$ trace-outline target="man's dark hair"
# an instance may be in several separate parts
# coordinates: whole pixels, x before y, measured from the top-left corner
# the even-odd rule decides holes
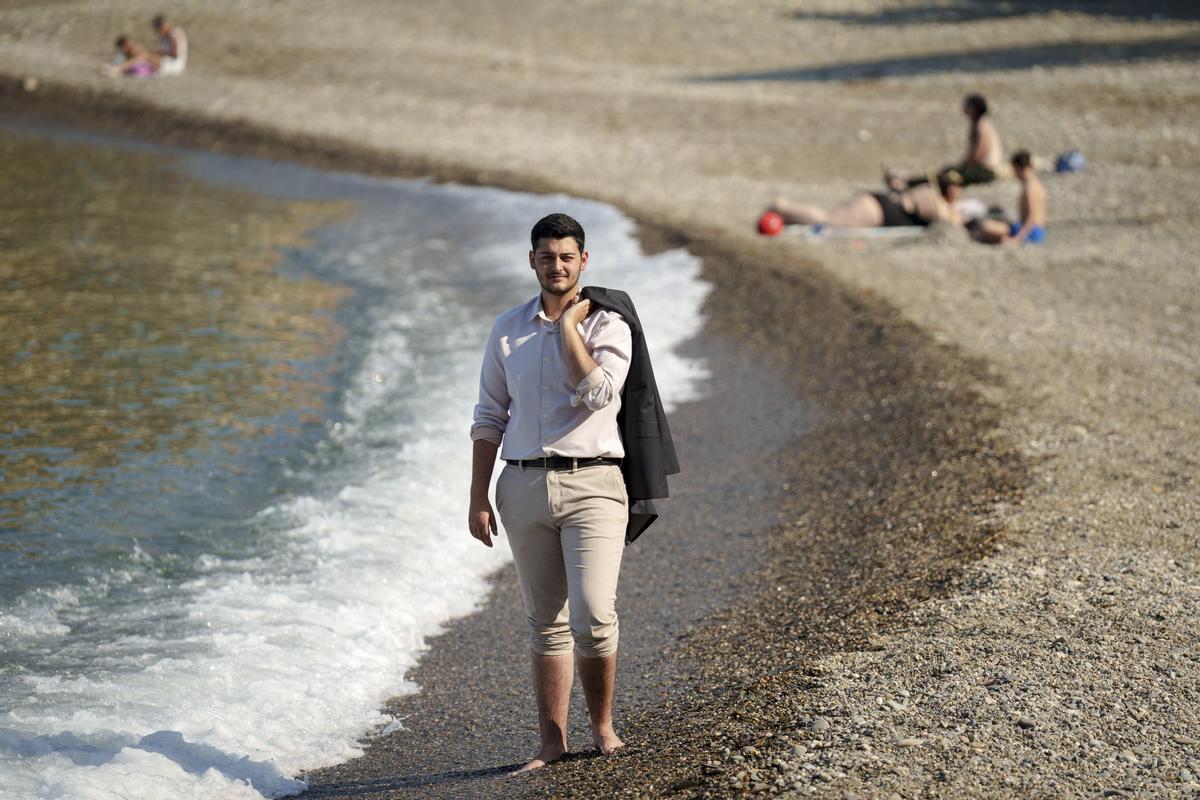
[[[987,102],[983,96],[979,94],[971,94],[966,97],[964,101],[964,106],[973,110],[976,117],[978,117],[988,113],[989,108]]]
[[[570,237],[575,238],[581,253],[585,248],[585,233],[580,223],[573,218],[563,213],[552,213],[539,220],[533,227],[531,231],[531,247],[536,251],[539,240],[546,239],[558,240]]]
[[[127,36],[123,35],[119,35],[115,41],[115,46],[118,48],[123,48],[128,41]]]
[[[961,173],[951,167],[940,172],[937,177],[937,182],[939,190],[943,197],[947,197],[950,187],[955,186],[960,187],[964,185],[964,179]]]
[[[1010,163],[1014,169],[1026,169],[1030,168],[1032,164],[1031,155],[1028,150],[1020,150],[1013,154]]]
[[[166,18],[164,14],[159,14],[154,16],[151,22],[152,25],[155,30],[161,29],[166,22]]]

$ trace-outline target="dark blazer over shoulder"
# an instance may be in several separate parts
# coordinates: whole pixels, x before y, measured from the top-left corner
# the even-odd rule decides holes
[[[667,477],[680,471],[670,432],[655,380],[641,324],[630,297],[624,291],[588,286],[581,290],[581,297],[591,301],[593,309],[602,309],[618,313],[630,327],[632,335],[632,352],[629,370],[621,395],[622,404],[617,420],[625,451],[622,470],[630,502],[629,522],[626,533],[626,544],[631,543],[657,519],[658,513],[652,500],[669,497]]]

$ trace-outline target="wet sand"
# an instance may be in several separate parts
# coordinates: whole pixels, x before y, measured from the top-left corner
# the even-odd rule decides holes
[[[181,141],[368,171],[557,190],[614,202],[645,223],[646,242],[685,245],[702,257],[715,290],[700,347],[719,364],[709,398],[674,415],[687,470],[667,518],[631,551],[623,575],[622,721],[630,749],[615,759],[573,759],[515,785],[494,775],[534,745],[512,575],[502,571],[486,607],[437,639],[415,677],[423,693],[394,702],[408,729],[374,740],[362,760],[311,774],[312,796],[722,796],[758,792],[851,796],[1167,795],[1195,790],[1200,766],[1196,631],[1200,626],[1196,433],[1200,402],[1197,278],[1191,238],[1196,215],[1200,25],[1190,4],[1105,3],[925,3],[677,4],[663,1],[634,7],[582,6],[568,16],[529,2],[488,10],[466,2],[427,8],[379,4],[324,10],[290,2],[272,6],[279,22],[237,4],[182,3],[176,13],[193,41],[193,68],[178,81],[108,83],[88,70],[107,54],[91,41],[95,31],[143,24],[149,5],[7,4],[0,16],[2,106]],[[1091,158],[1084,175],[1049,179],[1051,244],[1042,250],[990,251],[940,231],[915,243],[765,241],[749,232],[756,212],[780,192],[825,203],[876,184],[882,162],[916,169],[953,158],[964,134],[954,106],[968,90],[988,94],[1004,141],[1046,156],[1075,145]],[[1011,203],[1015,184],[985,189],[983,199]]]

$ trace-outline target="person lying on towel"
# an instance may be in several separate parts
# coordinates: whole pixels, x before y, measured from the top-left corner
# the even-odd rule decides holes
[[[963,178],[956,170],[948,169],[937,175],[936,188],[928,183],[914,186],[899,192],[859,192],[842,205],[827,209],[811,205],[798,204],[782,198],[777,200],[770,210],[780,215],[786,224],[815,225],[870,228],[879,227],[927,226],[936,222],[945,222],[960,228],[965,224],[955,205],[961,193]]]
[[[153,54],[137,42],[122,34],[115,40],[115,47],[118,54],[115,58],[113,63],[105,68],[105,73],[111,77],[149,77],[155,74],[158,68],[158,57]]]

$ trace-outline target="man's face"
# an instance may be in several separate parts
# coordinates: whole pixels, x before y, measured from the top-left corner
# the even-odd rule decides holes
[[[573,236],[561,239],[542,238],[538,242],[536,248],[529,253],[530,264],[536,274],[543,291],[550,295],[562,296],[572,293],[578,285],[581,272],[586,268],[588,260],[588,251],[580,251],[578,243]]]

